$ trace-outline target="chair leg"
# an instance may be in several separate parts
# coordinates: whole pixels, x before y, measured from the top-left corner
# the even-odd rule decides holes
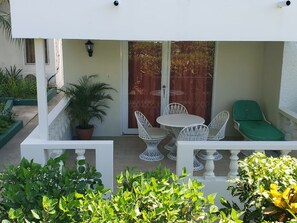
[[[170,151],[171,150],[172,150],[175,145],[176,141],[176,139],[173,135],[172,137],[168,143],[164,146],[165,149]]]
[[[161,140],[156,140],[152,141],[145,141],[145,142],[147,146],[146,150],[142,153],[139,156],[140,159],[146,161],[159,161],[163,159],[164,159],[164,155],[159,151],[157,147]]]
[[[174,161],[176,161],[177,149],[176,145],[175,143],[173,147],[172,147],[167,155],[168,158]]]
[[[204,165],[198,161],[195,155],[193,157],[193,162],[194,168],[193,166],[193,171],[198,171],[203,169],[204,167]]]

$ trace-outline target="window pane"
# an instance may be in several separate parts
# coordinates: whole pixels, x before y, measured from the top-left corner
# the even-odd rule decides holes
[[[26,59],[25,57],[26,63],[32,64],[35,64],[35,54],[34,39],[26,39],[25,42],[25,53]],[[48,53],[47,40],[44,40],[45,56],[45,63],[48,63]]]

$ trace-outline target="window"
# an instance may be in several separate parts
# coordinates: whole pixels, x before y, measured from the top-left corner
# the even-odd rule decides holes
[[[28,64],[35,64],[35,54],[34,39],[26,39],[25,42],[25,62]],[[48,63],[48,53],[47,40],[44,40],[45,56],[45,63]]]

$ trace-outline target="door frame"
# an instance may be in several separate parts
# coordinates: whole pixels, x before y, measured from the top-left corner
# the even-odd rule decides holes
[[[128,71],[128,41],[121,41],[121,54],[122,62],[121,60],[122,74],[122,110],[123,108],[122,117],[122,134],[137,134],[138,132],[137,128],[128,128],[128,83],[129,74]],[[161,96],[160,113],[161,115],[166,105],[168,104],[169,100],[170,78],[170,54],[171,44],[169,41],[161,42],[162,44],[162,55],[161,78],[161,86],[166,85],[165,92],[161,89]]]

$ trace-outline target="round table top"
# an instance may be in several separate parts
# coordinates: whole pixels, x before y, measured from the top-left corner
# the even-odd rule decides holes
[[[174,127],[184,127],[195,124],[202,124],[205,122],[204,118],[201,117],[196,115],[188,114],[167,114],[169,115],[164,115],[160,116],[156,119],[157,123],[158,123],[165,126]]]

